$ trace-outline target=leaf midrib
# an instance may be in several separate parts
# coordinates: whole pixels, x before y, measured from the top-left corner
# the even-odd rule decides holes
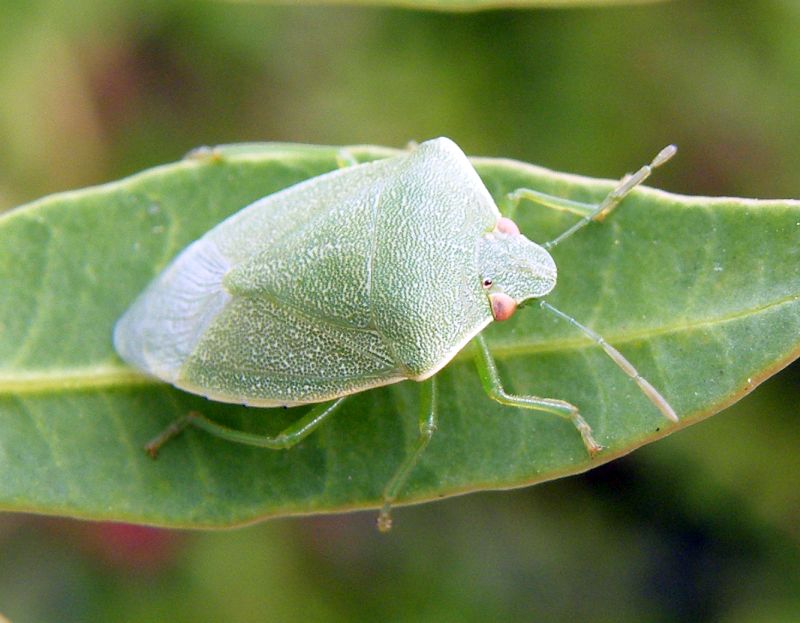
[[[110,364],[65,370],[53,369],[15,374],[0,374],[0,396],[38,394],[67,390],[84,391],[95,389],[127,387],[160,384],[158,380],[143,375],[121,364]],[[763,305],[701,320],[664,325],[643,330],[603,334],[609,343],[620,344],[641,341],[681,332],[689,332],[733,322],[763,313],[784,305],[800,302],[800,293],[786,296]],[[587,338],[577,336],[573,338],[562,338],[533,343],[518,342],[513,344],[497,345],[491,349],[496,359],[503,359],[552,352],[562,352],[594,348],[594,344]],[[465,348],[453,360],[463,360],[470,357],[470,352]]]

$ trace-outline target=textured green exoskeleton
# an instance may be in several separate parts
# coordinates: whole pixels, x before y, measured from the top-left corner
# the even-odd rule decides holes
[[[628,192],[675,152],[668,147],[649,165],[622,181],[600,206],[578,204],[523,189],[509,195],[512,203],[524,199],[584,213],[584,218],[552,242],[540,246],[525,238],[511,220],[503,217],[468,159],[450,139],[440,138],[425,142],[406,154],[371,163],[351,166],[311,179],[261,199],[228,218],[182,252],[141,295],[116,325],[113,339],[118,353],[131,365],[187,391],[215,400],[267,407],[320,403],[278,437],[261,437],[225,428],[196,414],[189,414],[147,445],[151,454],[189,423],[231,440],[269,448],[289,448],[314,430],[350,394],[405,380],[423,381],[418,444],[386,487],[379,526],[389,528],[389,507],[436,427],[436,392],[434,375],[475,337],[477,368],[489,396],[505,404],[555,413],[574,422],[590,454],[602,450],[575,406],[563,401],[505,394],[489,350],[479,334],[491,321],[508,319],[521,302],[547,295],[556,284],[556,266],[547,249],[613,209]],[[678,420],[666,401],[615,349],[594,333],[541,300],[541,307],[566,319],[599,344],[642,389],[667,418]]]

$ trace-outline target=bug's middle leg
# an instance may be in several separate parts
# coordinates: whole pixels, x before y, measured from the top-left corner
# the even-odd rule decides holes
[[[396,498],[432,437],[437,427],[437,393],[435,376],[421,383],[419,422],[419,435],[413,451],[406,457],[385,487],[383,494],[383,504],[378,519],[378,529],[382,532],[386,532],[391,529],[392,522],[390,514],[391,506]]]
[[[483,337],[479,334],[475,339],[476,349],[475,363],[484,389],[489,397],[502,404],[515,407],[548,412],[571,421],[581,435],[584,444],[589,454],[593,456],[604,448],[594,439],[590,425],[581,416],[577,407],[566,401],[525,395],[516,395],[507,393],[503,387],[496,364]]]
[[[191,412],[179,419],[145,445],[145,449],[154,459],[164,444],[190,426],[199,428],[217,437],[230,441],[247,445],[270,449],[287,449],[295,445],[317,429],[329,416],[333,414],[347,397],[347,396],[328,402],[317,404],[302,417],[275,436],[268,436],[251,433],[230,428],[217,423],[196,412]]]

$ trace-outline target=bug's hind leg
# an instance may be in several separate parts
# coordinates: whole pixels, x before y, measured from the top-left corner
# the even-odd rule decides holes
[[[521,200],[525,199],[544,206],[572,212],[582,216],[580,220],[552,240],[541,245],[546,249],[552,248],[584,227],[592,221],[601,221],[636,187],[644,182],[652,173],[653,169],[664,164],[676,154],[677,148],[673,145],[669,145],[660,151],[651,162],[632,174],[622,178],[614,189],[598,204],[593,204],[578,202],[550,195],[530,189],[519,189],[509,193],[506,197],[508,216],[513,219],[513,213]]]
[[[479,334],[475,337],[476,349],[476,365],[483,387],[489,397],[505,405],[551,413],[563,418],[570,420],[581,435],[584,445],[592,457],[604,448],[594,439],[590,425],[581,416],[577,407],[568,402],[556,399],[541,398],[533,396],[508,394],[503,387],[496,364],[483,337]]]
[[[420,395],[419,430],[419,436],[413,450],[404,460],[385,487],[383,494],[383,503],[377,522],[378,528],[382,533],[391,530],[392,522],[390,514],[391,506],[431,439],[437,427],[436,383],[435,376],[422,383]]]
[[[161,433],[145,445],[145,450],[155,459],[159,451],[164,444],[190,426],[197,427],[217,437],[230,441],[247,445],[270,449],[287,449],[297,444],[314,431],[331,415],[337,410],[346,397],[342,397],[332,401],[318,404],[311,409],[302,417],[275,436],[265,436],[237,430],[218,424],[196,412],[192,412],[177,420]]]

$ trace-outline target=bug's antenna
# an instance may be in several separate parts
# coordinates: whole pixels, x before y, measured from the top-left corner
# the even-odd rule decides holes
[[[678,148],[674,145],[668,145],[657,154],[650,164],[642,167],[635,173],[622,178],[618,184],[595,209],[554,239],[541,245],[546,249],[552,248],[584,227],[594,220],[600,221],[623,200],[628,193],[647,179],[654,169],[665,163],[675,155]]]
[[[645,379],[641,376],[633,365],[615,348],[606,342],[604,338],[568,315],[555,308],[542,299],[539,303],[542,308],[569,322],[600,346],[625,373],[634,380],[647,397],[661,412],[666,418],[676,423],[679,422],[678,416],[664,397]]]

